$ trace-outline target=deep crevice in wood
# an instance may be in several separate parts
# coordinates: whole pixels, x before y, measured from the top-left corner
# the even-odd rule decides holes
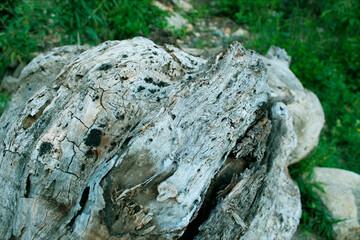
[[[82,194],[81,198],[79,202],[80,208],[74,216],[70,221],[68,224],[71,230],[74,230],[74,224],[76,220],[77,217],[82,214],[83,211],[86,203],[89,197],[90,188],[88,185],[84,190]]]
[[[26,185],[24,197],[27,198],[29,197],[30,191],[30,186],[31,182],[30,177],[30,173],[27,177]]]
[[[234,186],[237,182],[241,173],[250,165],[241,158],[236,159],[232,150],[228,155],[223,168],[219,170],[211,182],[209,187],[205,194],[204,200],[201,207],[198,212],[197,216],[191,221],[183,234],[178,240],[188,240],[193,239],[197,236],[199,232],[199,228],[209,217],[212,211],[218,204]]]

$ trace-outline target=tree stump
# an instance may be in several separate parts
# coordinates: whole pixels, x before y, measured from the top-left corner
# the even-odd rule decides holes
[[[301,213],[299,190],[287,173],[288,158],[296,146],[296,137],[291,116],[285,104],[271,98],[266,69],[261,57],[253,51],[247,51],[236,41],[224,51],[207,61],[190,55],[172,46],[159,47],[147,39],[138,37],[131,40],[110,41],[88,50],[82,47],[69,46],[55,49],[34,59],[21,73],[22,84],[0,121],[0,188],[2,193],[0,235],[4,239],[240,239],[290,239],[296,230]]]

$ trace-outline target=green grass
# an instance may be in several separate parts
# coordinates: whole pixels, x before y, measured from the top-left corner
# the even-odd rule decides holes
[[[151,4],[151,0],[111,0],[107,1],[95,0],[39,0],[33,1],[11,0],[5,0],[0,3],[0,80],[7,74],[11,74],[20,62],[28,63],[36,56],[38,52],[44,51],[48,47],[52,47],[71,44],[85,44],[96,45],[106,40],[118,40],[130,38],[136,35],[148,35],[150,32],[150,25],[163,29],[166,25],[165,17],[167,14]],[[0,92],[0,116],[10,99],[8,93]]]
[[[112,0],[108,1],[94,0],[36,0],[38,1],[5,0],[0,5],[0,31],[0,79],[7,73],[14,70],[12,66],[17,62],[28,62],[36,56],[35,52],[43,51],[45,47],[72,44],[88,44],[95,45],[107,40],[119,40],[132,37],[139,34],[147,36],[150,32],[150,25],[163,29],[166,25],[165,17],[167,14],[151,4],[151,0]]]
[[[310,183],[310,179],[301,177],[307,173],[311,173],[314,166],[343,168],[360,174],[360,149],[358,145],[360,141],[360,73],[360,2],[355,0],[326,1],[300,0],[276,0],[272,1],[256,0],[252,1],[240,0],[218,0],[219,10],[217,14],[231,17],[239,23],[247,26],[252,34],[250,41],[245,43],[246,47],[264,54],[272,44],[284,48],[292,58],[291,69],[303,84],[307,88],[316,93],[325,109],[326,123],[321,135],[318,148],[306,159],[290,168],[290,172],[300,188],[302,195],[303,213],[301,221],[303,229],[316,232],[320,236],[327,238],[333,238],[333,231],[332,226],[337,220],[331,218],[326,209],[322,204],[314,190],[318,185]]]

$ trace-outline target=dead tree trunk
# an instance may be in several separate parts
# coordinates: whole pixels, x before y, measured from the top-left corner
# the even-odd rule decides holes
[[[37,58],[24,69],[21,76],[23,83],[1,120],[0,129],[0,165],[1,213],[0,236],[4,239],[240,239],[290,239],[297,227],[301,212],[299,192],[287,173],[288,158],[297,145],[291,117],[284,103],[276,102],[270,96],[265,65],[259,55],[252,51],[247,51],[236,41],[223,52],[208,61],[191,56],[172,46],[161,47],[144,38],[135,38],[131,40],[106,42],[90,50],[74,47],[59,48]]]

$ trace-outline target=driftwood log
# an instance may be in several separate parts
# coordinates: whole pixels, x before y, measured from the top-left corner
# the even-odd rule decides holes
[[[290,239],[296,230],[301,213],[299,190],[286,171],[290,156],[297,144],[292,118],[281,98],[272,96],[267,80],[267,72],[262,58],[253,51],[247,51],[237,42],[230,45],[227,49],[208,61],[190,55],[172,46],[159,47],[146,38],[135,38],[131,40],[106,42],[92,49],[70,46],[55,49],[34,59],[21,73],[22,84],[0,121],[0,169],[1,213],[0,234],[2,239],[229,239]]]

